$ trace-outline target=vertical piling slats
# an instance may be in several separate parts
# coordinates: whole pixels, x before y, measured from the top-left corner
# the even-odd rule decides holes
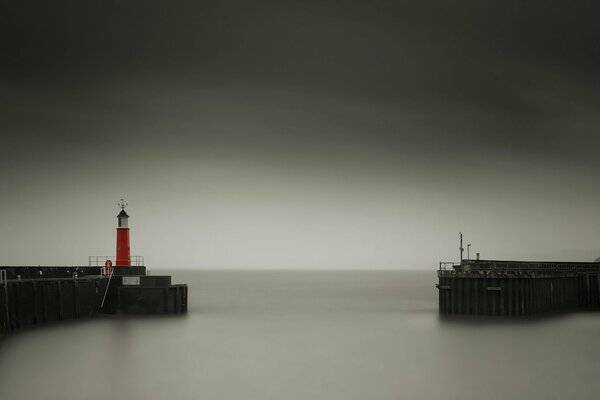
[[[43,312],[44,322],[48,322],[47,303],[46,297],[47,299],[46,292],[46,282],[42,282],[41,287],[42,285],[42,298]]]
[[[38,294],[37,289],[38,289],[36,281],[32,281],[33,297],[33,314],[32,323],[37,325],[38,321]]]
[[[14,294],[15,312],[15,327],[20,329],[21,325],[21,305],[19,299],[20,301],[20,286],[21,286],[19,281],[18,280],[14,286],[15,288]]]
[[[442,284],[443,278],[440,276],[438,276],[438,287],[437,285],[438,293],[438,312],[441,314],[445,314],[444,293],[443,295]]]
[[[481,287],[480,285],[481,290],[482,300],[482,304],[483,314],[488,315],[490,314],[489,305],[489,293],[487,290],[488,283],[488,279],[486,278],[482,278],[481,281]]]
[[[531,309],[532,305],[531,298],[531,278],[528,277],[523,280],[523,303],[525,306],[525,315],[529,315],[533,313],[533,310]]]
[[[506,299],[505,298],[506,308],[506,315],[510,315],[508,316],[514,315],[514,293],[513,286],[514,286],[512,277],[507,279],[504,279],[504,286],[505,290],[503,292],[504,295]]]
[[[456,285],[456,278],[449,278],[449,282],[450,290],[449,288],[450,294],[450,305],[449,314],[455,314],[456,312],[456,294],[457,290]]]
[[[81,316],[81,306],[79,292],[79,284],[78,280],[75,279],[73,282],[74,287],[75,307],[75,318],[80,318]]]
[[[527,298],[528,310],[529,308],[528,314],[533,314],[538,311],[534,309],[534,279],[530,277],[530,278],[527,279]]]
[[[2,283],[3,290],[4,304],[5,320],[3,325],[4,327],[4,331],[9,331],[10,321],[9,305],[8,296],[8,289],[7,270],[0,270],[0,283]]]
[[[597,307],[599,307],[600,305],[600,273],[597,273],[596,275],[596,279],[597,283],[596,288],[598,295],[598,300],[596,306]]]
[[[58,311],[59,309],[58,315],[58,319],[61,320],[63,319],[63,303],[62,288],[61,281],[59,280],[57,281],[58,301]]]
[[[487,285],[485,277],[478,280],[480,281],[479,282],[480,299],[481,305],[480,303],[479,310],[480,314],[484,315],[488,315],[487,302],[487,298],[488,294],[486,289]]]
[[[556,300],[554,297],[554,283],[552,280],[552,278],[551,278],[547,280],[551,283],[549,284],[550,288],[550,292],[549,305],[551,308],[557,307]]]
[[[538,307],[539,305],[538,301],[539,295],[538,291],[539,289],[538,283],[538,279],[532,278],[531,281],[531,294],[530,294],[532,306],[532,313],[538,313],[539,311]]]
[[[464,315],[468,313],[468,304],[467,283],[467,278],[461,278],[460,281],[460,297],[461,301],[459,302],[460,304],[460,309],[461,307],[460,314]]]
[[[164,296],[163,294],[164,302],[164,311],[162,312],[170,312],[169,307],[169,288],[167,287],[163,289]]]
[[[590,283],[589,274],[586,274],[585,277],[585,305],[589,307],[591,303],[590,300]]]
[[[456,294],[456,314],[463,314],[464,297],[463,284],[464,279],[458,278],[456,281],[456,287],[457,285]]]
[[[451,314],[452,312],[451,306],[452,304],[452,288],[451,286],[453,279],[447,277],[445,278],[444,279],[444,285],[448,287],[449,288],[444,290],[445,306],[445,313],[447,314]]]
[[[514,278],[510,280],[512,295],[512,302],[511,315],[516,316],[516,315],[520,315],[519,310],[519,298],[518,285],[519,281],[518,278]]]
[[[175,300],[175,313],[180,313],[181,311],[181,303],[182,291],[180,287],[176,287],[175,294],[176,295]]]
[[[538,278],[539,288],[538,298],[540,310],[541,312],[545,312],[546,311],[547,301],[547,279],[543,278],[539,279]]]
[[[499,315],[507,315],[507,304],[506,287],[505,283],[506,279],[502,278],[498,280],[498,284],[497,286],[501,288],[499,289],[501,290],[497,291],[499,304]]]
[[[443,304],[442,308],[440,309],[443,313],[444,314],[448,314],[449,312],[448,308],[449,300],[449,293],[448,295],[449,290],[442,289],[438,289],[439,294]],[[442,277],[440,280],[440,285],[443,286],[448,284],[447,279],[449,278]]]
[[[526,314],[525,305],[525,288],[524,279],[522,278],[518,278],[518,283],[519,303],[520,308],[519,311],[519,315],[524,315]]]
[[[468,291],[469,293],[469,307],[468,311],[469,315],[473,315],[476,314],[476,308],[475,310],[477,300],[475,296],[476,292],[475,285],[475,281],[473,278],[469,278],[467,281],[469,289]]]
[[[480,302],[479,299],[479,292],[480,294],[479,285],[479,279],[475,278],[474,278],[472,280],[471,278],[471,283],[473,290],[472,314],[478,315],[479,311],[478,307]]]
[[[441,315],[445,313],[445,307],[444,300],[443,291],[441,288],[443,280],[443,279],[438,273],[438,284],[437,288],[438,296],[438,311]]]
[[[598,299],[599,295],[598,290],[598,285],[597,274],[588,274],[589,278],[589,291],[590,307],[594,308],[598,306]]]

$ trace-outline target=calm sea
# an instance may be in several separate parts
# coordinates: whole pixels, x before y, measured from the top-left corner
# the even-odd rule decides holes
[[[105,318],[67,323],[29,330],[8,337],[0,342],[0,399],[103,399],[173,399],[341,400],[406,399],[596,399],[600,397],[600,313],[578,313],[550,318],[518,319],[439,318],[434,272],[327,272],[305,271],[274,272],[208,271],[171,271],[175,281],[190,284],[188,316],[145,318]]]

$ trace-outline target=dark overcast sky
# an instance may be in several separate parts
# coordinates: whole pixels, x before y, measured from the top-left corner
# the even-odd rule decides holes
[[[462,229],[473,250],[488,258],[557,259],[589,260],[600,256],[599,118],[600,102],[600,8],[595,1],[213,1],[7,1],[0,3],[0,180],[0,264],[86,264],[88,254],[113,254],[116,201],[126,195],[130,204],[133,254],[143,254],[151,268],[434,268],[438,260],[457,259],[457,232]]]

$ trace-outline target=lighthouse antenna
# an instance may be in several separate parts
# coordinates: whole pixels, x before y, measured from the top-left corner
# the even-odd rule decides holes
[[[124,198],[121,198],[119,203],[118,204],[118,205],[123,211],[128,205],[129,204],[125,202]]]

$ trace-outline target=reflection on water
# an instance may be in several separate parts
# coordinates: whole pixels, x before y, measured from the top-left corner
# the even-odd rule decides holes
[[[189,315],[182,317],[136,318],[106,318],[62,324],[22,332],[4,339],[0,345],[0,399],[260,399],[515,399],[595,399],[600,391],[600,350],[596,344],[600,333],[600,313],[583,313],[531,320],[519,319],[438,318],[434,272],[301,272],[177,271],[173,279],[190,284]]]

